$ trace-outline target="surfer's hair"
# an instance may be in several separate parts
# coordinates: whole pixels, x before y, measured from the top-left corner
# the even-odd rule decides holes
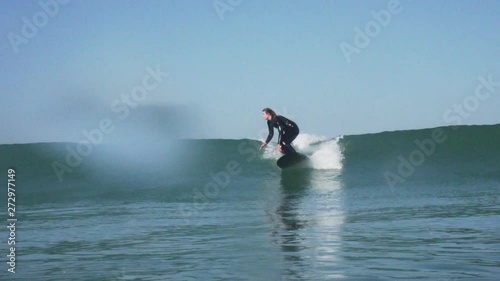
[[[273,118],[277,115],[272,109],[268,108],[265,108],[261,111],[268,113],[266,114],[270,114]]]

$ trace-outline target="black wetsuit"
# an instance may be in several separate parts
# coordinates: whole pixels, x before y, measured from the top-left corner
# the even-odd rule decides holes
[[[282,116],[278,115],[267,121],[269,130],[269,134],[265,142],[268,143],[270,142],[274,135],[274,128],[278,128],[279,134],[278,140],[278,144],[282,145],[283,153],[286,154],[292,153],[296,153],[295,149],[291,145],[292,141],[296,138],[299,133],[299,128],[296,123]]]

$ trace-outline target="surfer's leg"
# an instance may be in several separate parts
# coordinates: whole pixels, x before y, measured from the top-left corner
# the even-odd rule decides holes
[[[295,149],[287,142],[283,141],[280,143],[281,147],[283,153],[286,154],[296,153]]]
[[[286,146],[288,153],[296,153],[296,150],[290,145],[292,144],[287,144]]]
[[[284,135],[283,136],[281,145],[285,154],[294,153],[296,153],[296,151],[292,146],[291,144],[295,138],[296,138],[299,133],[298,128],[297,130],[291,131],[286,131]]]

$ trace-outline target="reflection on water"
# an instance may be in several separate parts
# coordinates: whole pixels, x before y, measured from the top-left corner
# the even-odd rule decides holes
[[[338,277],[342,276],[334,266],[337,260],[336,253],[340,243],[339,232],[340,226],[343,220],[340,210],[339,200],[340,196],[340,184],[334,180],[335,176],[328,172],[303,169],[291,171],[287,170],[282,172],[280,182],[280,195],[279,206],[275,209],[276,218],[276,229],[274,233],[276,243],[280,246],[284,264],[283,280],[306,280],[321,276]]]
[[[284,225],[286,231],[292,232],[296,232],[307,225],[307,220],[298,218],[297,213],[300,212],[300,207],[301,199],[305,194],[311,182],[311,170],[299,170],[298,172],[292,173],[286,173],[286,170],[281,176],[281,185],[282,199],[280,207],[277,209],[277,213],[280,217]],[[286,240],[293,244],[296,241],[289,239]]]
[[[301,207],[302,199],[306,194],[311,182],[311,170],[303,170],[294,171],[282,171],[280,184],[282,197],[280,206],[277,208],[276,213],[281,221],[281,230],[279,234],[280,245],[285,264],[285,269],[284,276],[302,277],[306,267],[306,262],[300,252],[307,248],[306,244],[302,242],[308,238],[300,232],[302,229],[308,226],[308,218],[305,216],[301,216]]]

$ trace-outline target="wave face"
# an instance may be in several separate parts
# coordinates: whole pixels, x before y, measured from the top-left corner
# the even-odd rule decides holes
[[[344,156],[343,176],[351,179],[358,175],[366,181],[394,182],[394,185],[404,184],[409,182],[427,184],[461,181],[492,180],[500,181],[500,125],[482,125],[480,126],[466,126],[444,127],[429,129],[388,132],[367,135],[347,136],[342,140],[342,152]]]
[[[47,143],[0,145],[1,171],[7,172],[8,167],[16,170],[16,182],[24,204],[33,204],[80,200],[160,200],[164,201],[190,199],[193,187],[202,186],[211,181],[224,180],[227,174],[231,178],[260,179],[274,176],[281,171],[274,165],[279,156],[272,144],[260,152],[259,147],[262,142],[248,139],[233,140],[210,139],[206,140],[185,140],[160,144],[136,144],[120,145],[102,144],[96,146],[72,143]],[[293,144],[299,151],[311,157],[314,170],[334,170],[345,185],[368,185],[379,184],[393,187],[417,184],[438,184],[450,182],[467,182],[471,183],[489,181],[500,182],[500,125],[483,125],[479,126],[463,126],[388,132],[373,134],[342,136],[332,139],[304,134],[300,135]]]

